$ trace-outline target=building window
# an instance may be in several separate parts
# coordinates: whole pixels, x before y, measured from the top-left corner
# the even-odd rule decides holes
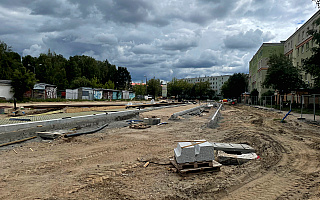
[[[304,51],[304,45],[302,45],[301,48],[301,52],[303,55]]]
[[[303,41],[304,37],[305,32],[303,30],[302,35],[302,39]]]
[[[299,49],[298,47],[296,52],[297,56],[299,56]]]
[[[309,42],[307,42],[306,45],[306,50],[310,49],[309,48]]]

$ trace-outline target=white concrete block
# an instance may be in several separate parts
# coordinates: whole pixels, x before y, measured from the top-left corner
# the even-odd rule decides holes
[[[197,144],[194,142],[179,142],[177,146],[178,147],[174,149],[174,153],[177,163],[200,162],[203,161],[209,161],[214,160],[214,148],[212,144],[208,142]]]

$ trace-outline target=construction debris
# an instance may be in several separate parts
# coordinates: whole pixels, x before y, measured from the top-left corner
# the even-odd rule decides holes
[[[229,153],[233,152],[235,154],[239,154],[255,152],[255,150],[250,146],[246,144],[242,144],[224,143],[212,143],[214,147],[215,150],[220,150]]]
[[[152,127],[149,125],[147,125],[143,123],[138,123],[140,124],[133,124],[129,126],[129,128],[136,129],[144,129]]]
[[[195,162],[181,163],[177,163],[175,158],[171,158],[170,160],[172,164],[177,170],[181,174],[189,172],[194,172],[213,171],[220,171],[220,167],[223,165],[214,160],[209,161]]]
[[[37,135],[44,139],[54,139],[64,135],[65,134],[74,133],[74,131],[66,130],[56,130],[56,131],[40,132],[36,132]]]
[[[211,143],[204,140],[187,140],[183,141],[177,141],[178,143],[177,148],[174,149],[174,157],[169,160],[174,166],[178,172],[183,173],[194,171],[203,171],[207,170],[214,171],[219,171],[222,164],[235,164],[239,165],[252,160],[259,158],[254,149],[250,146],[246,144],[219,143]],[[214,159],[216,154],[216,160]]]
[[[144,118],[143,122],[148,125],[155,125],[159,124],[161,119],[159,118]]]
[[[143,166],[145,169],[150,163],[150,162],[146,162]]]
[[[225,165],[232,165],[230,164],[236,165],[240,165],[249,161],[252,160],[258,159],[259,157],[256,153],[252,153],[236,154],[227,153],[223,151],[217,151],[217,160],[221,163]]]
[[[250,146],[246,144],[242,144],[222,143],[213,143],[214,148],[217,152],[217,159],[220,163],[225,164],[242,164],[251,160],[257,159],[258,155],[256,154],[254,149]]]

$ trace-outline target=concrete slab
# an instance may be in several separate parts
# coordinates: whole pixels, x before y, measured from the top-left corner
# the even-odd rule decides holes
[[[212,143],[214,147],[215,150],[219,150],[227,152],[235,152],[248,153],[255,152],[255,150],[250,146],[246,144],[240,144],[224,143]]]
[[[174,149],[174,153],[177,163],[182,163],[197,162],[214,160],[214,148],[212,144],[208,142],[204,141],[206,142],[179,142],[177,146],[178,147]]]
[[[246,153],[238,155],[236,154],[230,154],[223,152],[225,151],[219,151],[218,149],[217,154],[217,159],[220,163],[225,164],[242,164],[251,160],[254,160],[258,158],[257,154],[255,153]]]

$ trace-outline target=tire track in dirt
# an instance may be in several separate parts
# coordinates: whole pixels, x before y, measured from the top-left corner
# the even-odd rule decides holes
[[[269,113],[262,113],[256,110],[252,110],[253,115],[259,117],[251,122],[257,122],[261,126],[260,130],[269,133],[268,137],[276,143],[280,145],[285,151],[282,153],[280,161],[272,163],[273,166],[269,172],[243,185],[236,189],[231,188],[231,191],[222,199],[276,199],[282,196],[283,197],[288,198],[296,195],[302,198],[305,197],[297,191],[296,187],[303,184],[308,185],[306,189],[310,188],[312,184],[308,183],[303,176],[313,173],[319,172],[319,156],[316,151],[303,144],[299,141],[292,139],[288,136],[298,134],[290,129],[293,127],[288,127],[282,130],[282,134],[276,134],[276,132],[272,132],[278,124],[273,123],[260,123]],[[260,133],[256,134],[268,136],[266,134]]]

